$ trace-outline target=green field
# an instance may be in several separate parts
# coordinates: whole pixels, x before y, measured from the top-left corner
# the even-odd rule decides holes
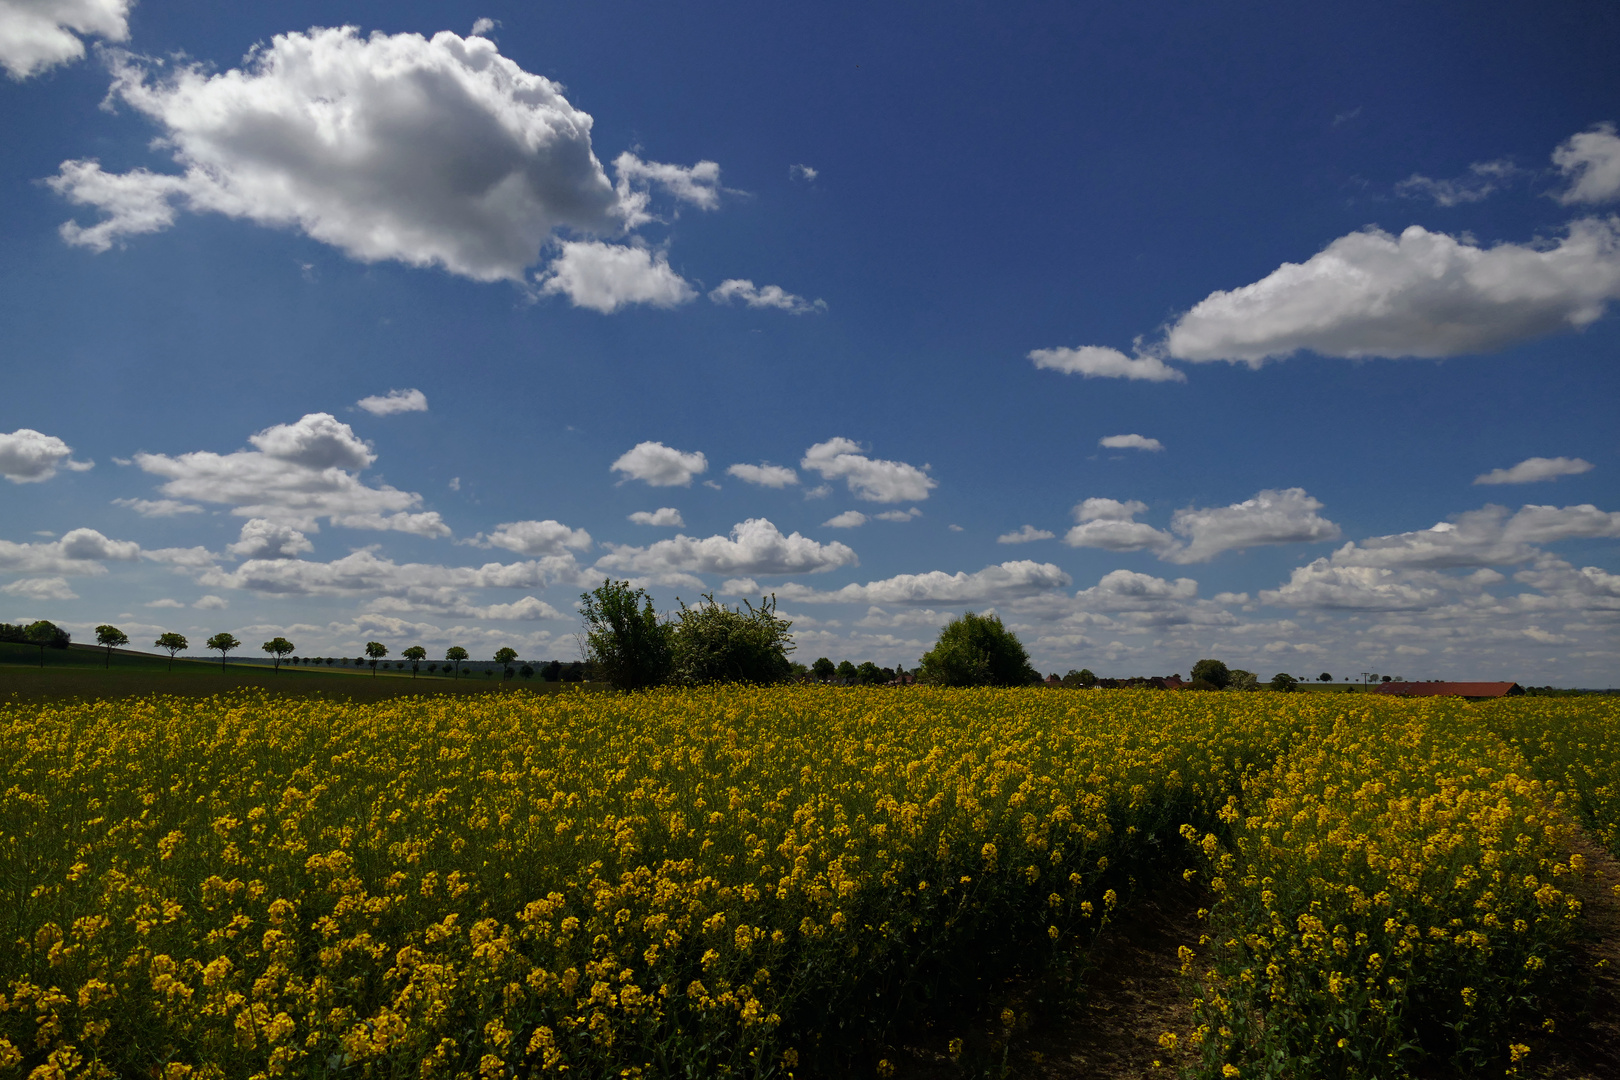
[[[562,685],[521,678],[502,680],[480,674],[464,674],[459,680],[434,674],[395,671],[372,673],[370,669],[311,667],[284,664],[279,671],[262,665],[177,658],[171,664],[167,656],[115,648],[109,660],[106,649],[90,645],[72,645],[67,650],[44,649],[43,667],[38,647],[0,642],[0,703],[63,698],[93,699],[168,694],[200,697],[247,688],[262,688],[297,697],[318,697],[373,701],[413,694],[486,693],[519,684],[534,692],[553,692]]]

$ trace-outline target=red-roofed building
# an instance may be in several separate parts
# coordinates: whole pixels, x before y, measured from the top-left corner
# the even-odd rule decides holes
[[[1471,700],[1484,700],[1525,694],[1525,690],[1517,682],[1393,682],[1377,684],[1371,692],[1399,696],[1458,696]]]

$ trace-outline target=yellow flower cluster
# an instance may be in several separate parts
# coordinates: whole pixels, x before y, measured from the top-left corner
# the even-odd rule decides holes
[[[1247,1076],[1398,1076],[1418,1060],[1440,1060],[1471,1076],[1508,1059],[1510,1035],[1531,1026],[1558,974],[1580,917],[1580,902],[1566,891],[1583,864],[1569,849],[1569,828],[1557,790],[1535,779],[1521,754],[1491,731],[1479,706],[1434,699],[1354,708],[1313,730],[1223,814],[1227,843],[1189,826],[1183,833],[1204,847],[1217,899],[1212,920],[1216,966],[1206,975],[1194,1043],[1200,1046],[1207,1076],[1234,1064]],[[1562,708],[1562,724],[1572,731],[1599,719],[1590,709]]]
[[[425,698],[361,705],[252,696],[11,707],[0,722],[0,1075],[276,1077],[342,1070],[374,1075],[490,1077],[565,1069],[577,1075],[771,1075],[880,1056],[889,1037],[922,1013],[1083,948],[1136,872],[1155,870],[1186,820],[1214,826],[1213,811],[1291,743],[1300,718],[1234,696],[972,691],[851,691],[816,688]]]
[[[406,698],[366,705],[247,696],[0,707],[0,1077],[261,1078],[341,1073],[367,1077],[771,1076],[877,1070],[930,1016],[993,1015],[1005,978],[1069,963],[1143,879],[1184,869],[1183,825],[1204,845],[1223,892],[1223,920],[1246,935],[1223,955],[1246,958],[1218,987],[1220,1009],[1252,1012],[1274,992],[1297,1009],[1407,1010],[1431,968],[1474,1018],[1539,980],[1574,912],[1562,893],[1556,819],[1510,749],[1461,723],[1396,701],[1346,708],[1337,696],[799,688]],[[939,1051],[971,1053],[973,1032],[938,1031]]]
[[[1535,775],[1566,795],[1571,809],[1593,838],[1611,850],[1620,852],[1620,701],[1611,695],[1578,697],[1538,697],[1507,699],[1480,707],[1483,722],[1523,754]]]

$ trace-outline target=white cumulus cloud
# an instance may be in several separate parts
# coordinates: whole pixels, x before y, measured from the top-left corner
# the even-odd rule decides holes
[[[1534,337],[1587,326],[1603,314],[1608,302],[1620,296],[1620,218],[1572,221],[1560,242],[1542,245],[1501,244],[1488,248],[1412,225],[1397,237],[1373,228],[1339,238],[1303,264],[1286,263],[1261,280],[1238,289],[1213,293],[1184,314],[1171,328],[1165,343],[1170,356],[1183,360],[1244,362],[1253,367],[1306,350],[1333,357],[1444,357],[1497,350]]]
[[[672,507],[663,507],[653,511],[637,511],[628,515],[628,520],[635,524],[649,526],[672,527],[684,527],[685,523],[679,510]]]
[[[1603,512],[1590,504],[1562,507],[1531,504],[1511,514],[1506,508],[1492,505],[1460,515],[1453,521],[1441,522],[1428,529],[1364,539],[1343,545],[1332,557],[1333,565],[1393,568],[1450,568],[1515,564],[1529,561],[1539,555],[1538,545],[1573,539],[1620,538],[1620,512]]]
[[[708,293],[710,300],[718,304],[729,304],[740,299],[747,307],[782,310],[797,315],[825,311],[827,306],[823,300],[808,301],[803,297],[789,293],[775,285],[756,287],[752,281],[747,279],[727,279]]]
[[[1073,509],[1079,524],[1067,532],[1063,542],[1071,546],[1119,551],[1152,550],[1163,560],[1175,563],[1207,562],[1223,552],[1264,545],[1337,539],[1340,527],[1316,514],[1323,505],[1300,488],[1264,490],[1247,500],[1218,508],[1187,508],[1174,512],[1168,532],[1133,519],[1148,508],[1140,502],[1097,498],[1086,500]]]
[[[428,402],[425,394],[418,389],[411,389],[394,389],[383,395],[373,395],[361,399],[355,404],[361,409],[374,415],[383,416],[409,412],[428,412]]]
[[[105,574],[105,561],[132,561],[141,557],[142,552],[138,542],[112,540],[93,528],[75,528],[56,540],[36,543],[17,543],[0,539],[0,571],[45,576],[92,576]]]
[[[729,466],[726,470],[728,474],[753,485],[778,489],[798,484],[799,478],[796,472],[788,467],[764,463],[757,465],[740,463]]]
[[[327,413],[308,414],[295,423],[275,425],[250,437],[254,450],[220,454],[205,450],[175,455],[138,453],[134,460],[145,472],[164,478],[160,491],[172,500],[232,505],[234,516],[278,521],[304,532],[317,531],[319,518],[341,527],[401,531],[432,538],[451,534],[436,511],[419,511],[422,496],[383,485],[372,488],[355,475],[375,461],[375,453],[349,427]]]
[[[1146,523],[1134,521],[1134,516],[1148,510],[1147,505],[1135,500],[1125,501],[1097,497],[1086,499],[1074,507],[1073,513],[1078,524],[1066,533],[1063,542],[1071,547],[1121,551],[1150,550],[1161,551],[1173,548],[1176,542],[1174,537]]]
[[[1247,500],[1219,508],[1178,510],[1172,517],[1171,531],[1186,539],[1185,545],[1166,553],[1165,559],[1178,563],[1206,562],[1222,552],[1263,545],[1331,540],[1340,537],[1340,527],[1316,514],[1324,505],[1298,487],[1280,490],[1264,490]]]
[[[573,305],[609,314],[627,306],[641,304],[668,309],[691,301],[698,295],[688,282],[671,268],[664,252],[652,252],[642,246],[610,243],[594,240],[562,241],[561,252],[536,279],[543,295],[566,295]]]
[[[370,466],[376,459],[369,445],[355,434],[351,427],[327,413],[306,414],[294,424],[277,424],[249,437],[249,442],[270,457],[316,470],[331,468],[360,470]]]
[[[622,455],[611,465],[610,471],[623,473],[626,479],[640,480],[654,487],[689,486],[695,477],[707,471],[708,461],[703,452],[682,452],[656,441],[643,441]]]
[[[52,67],[81,59],[86,54],[81,36],[98,36],[111,41],[124,41],[129,35],[127,20],[131,0],[0,0],[0,63],[13,80],[22,80]]]
[[[1363,610],[1419,610],[1431,607],[1440,601],[1443,593],[1433,583],[1416,581],[1394,570],[1373,566],[1335,565],[1330,559],[1321,558],[1293,571],[1288,582],[1275,590],[1262,590],[1258,596],[1263,603],[1279,607]]]
[[[1114,449],[1139,449],[1149,451],[1160,451],[1164,449],[1163,445],[1158,439],[1146,437],[1135,433],[1109,436],[1099,439],[1099,447]]]
[[[851,493],[862,500],[886,503],[924,500],[938,483],[927,474],[928,466],[918,467],[902,462],[870,458],[864,455],[860,444],[841,436],[809,447],[799,465],[829,480],[844,479]]]
[[[1612,123],[1603,123],[1586,132],[1573,136],[1555,150],[1552,160],[1571,185],[1557,197],[1564,204],[1609,202],[1620,198],[1620,139]]]
[[[200,64],[162,65],[121,54],[115,56],[113,97],[152,119],[181,171],[108,173],[92,160],[66,161],[51,184],[72,202],[101,209],[105,219],[87,228],[68,222],[62,233],[69,242],[103,250],[126,237],[167,228],[181,209],[215,212],[269,226],[296,228],[363,261],[395,260],[414,266],[435,265],[472,279],[520,281],[556,228],[603,234],[617,232],[639,207],[623,205],[591,147],[591,117],[568,102],[555,82],[520,68],[484,36],[373,33],[363,38],[353,26],[281,34],[252,50],[242,67],[217,73]]]
[[[867,522],[868,518],[864,513],[854,510],[849,510],[836,515],[822,523],[822,527],[835,528],[852,528],[862,526]]]
[[[489,536],[481,533],[471,542],[480,547],[497,547],[532,557],[565,555],[568,549],[588,550],[594,542],[585,529],[572,529],[554,519],[519,521],[499,524]]]
[[[93,462],[82,462],[72,459],[72,449],[61,439],[29,428],[21,428],[11,433],[0,433],[0,474],[13,483],[41,482],[54,476],[60,467],[74,471],[84,471],[93,467]]]
[[[1186,374],[1165,364],[1160,357],[1147,353],[1139,353],[1133,357],[1113,348],[1104,346],[1082,346],[1077,348],[1066,347],[1035,349],[1027,354],[1036,367],[1071,374],[1078,374],[1088,378],[1099,377],[1158,382],[1186,382]]]
[[[677,573],[704,574],[780,575],[823,572],[859,563],[855,551],[841,542],[820,543],[797,532],[785,535],[768,519],[749,519],[734,526],[729,536],[712,536],[701,539],[681,535],[644,547],[618,546],[596,563],[599,569],[654,575]]]
[[[1509,468],[1498,468],[1476,477],[1473,483],[1479,485],[1517,484],[1550,480],[1563,476],[1578,475],[1591,470],[1595,466],[1583,459],[1562,457],[1553,458],[1531,457]]]
[[[303,533],[283,523],[257,518],[243,523],[238,542],[228,545],[227,549],[231,554],[243,559],[272,559],[291,558],[313,551],[313,545]]]

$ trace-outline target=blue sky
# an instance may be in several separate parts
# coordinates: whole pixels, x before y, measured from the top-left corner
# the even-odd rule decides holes
[[[365,641],[573,659],[577,594],[610,575],[644,584],[661,604],[775,595],[794,622],[799,656],[913,665],[951,614],[993,610],[1018,630],[1043,672],[1184,673],[1204,655],[1253,670],[1609,685],[1620,645],[1620,501],[1616,497],[1620,263],[1620,14],[1610,5],[1128,5],[595,5],[294,3],[226,6],[145,0],[0,0],[6,155],[0,161],[0,620],[53,618],[81,637],[110,620],[143,644],[164,630],[292,638],[303,655],[356,655]]]

